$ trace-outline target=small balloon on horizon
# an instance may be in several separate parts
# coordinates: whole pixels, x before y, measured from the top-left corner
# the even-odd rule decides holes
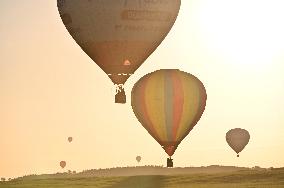
[[[237,157],[240,157],[239,153],[244,149],[249,142],[250,138],[250,135],[248,131],[244,129],[238,128],[237,128],[229,130],[226,134],[226,140],[229,146],[237,153]]]
[[[62,169],[66,167],[66,161],[61,161],[60,164],[60,166]]]
[[[137,156],[136,159],[136,160],[139,164],[142,158],[141,156]]]

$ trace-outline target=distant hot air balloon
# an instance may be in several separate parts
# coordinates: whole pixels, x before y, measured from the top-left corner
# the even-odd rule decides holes
[[[154,51],[164,39],[172,27],[177,17],[181,2],[180,0],[145,1],[137,0],[57,0],[57,4],[62,21],[71,35],[83,50],[110,78],[117,88],[116,103],[126,103],[125,93],[123,86],[126,81]]]
[[[136,159],[137,162],[139,163],[141,160],[142,159],[141,156],[137,156]]]
[[[68,137],[68,141],[71,142],[73,141],[73,138],[72,137]]]
[[[248,131],[244,129],[238,128],[236,128],[231,130],[226,133],[226,140],[229,146],[237,153],[237,157],[239,157],[239,153],[243,150],[248,143],[250,138],[250,135]]]
[[[206,105],[206,97],[207,99],[206,91],[202,83],[194,76],[188,73],[173,69],[167,70],[159,70],[146,75],[135,84],[132,90],[132,108],[137,118],[143,126],[149,133],[163,148],[168,155],[172,156],[180,143],[184,139],[197,123],[201,117]]]
[[[61,168],[65,168],[66,164],[66,162],[65,161],[61,161],[60,164]]]

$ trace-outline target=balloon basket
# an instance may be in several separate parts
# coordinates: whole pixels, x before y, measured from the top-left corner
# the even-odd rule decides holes
[[[173,159],[169,158],[167,158],[167,166],[168,168],[172,168],[173,166]]]
[[[126,102],[126,95],[124,89],[125,88],[119,87],[117,90],[115,97],[115,103],[125,104]]]

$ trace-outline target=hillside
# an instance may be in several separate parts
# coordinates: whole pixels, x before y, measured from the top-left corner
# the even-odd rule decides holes
[[[233,188],[253,187],[260,188],[284,188],[284,168],[267,169],[261,168],[252,168],[216,166],[202,167],[174,168],[170,169],[161,167],[147,166],[142,167],[129,167],[105,169],[87,170],[76,174],[60,173],[56,174],[40,175],[34,175],[22,177],[6,182],[0,182],[0,188],[71,188],[152,188],[208,188],[222,188],[220,187]]]

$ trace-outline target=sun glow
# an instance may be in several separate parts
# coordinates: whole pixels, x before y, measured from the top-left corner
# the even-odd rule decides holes
[[[284,74],[284,10],[284,0],[183,0],[178,17],[172,29],[161,44],[125,83],[127,103],[123,105],[114,104],[114,96],[122,85],[114,85],[108,77],[76,43],[65,28],[57,9],[57,1],[40,1],[36,0],[16,1],[0,1],[0,20],[1,24],[0,31],[0,144],[1,151],[0,177],[10,178],[31,174],[46,174],[74,170],[79,171],[90,169],[137,166],[136,155],[142,156],[140,165],[165,165],[167,155],[162,148],[141,125],[134,114],[131,104],[131,94],[134,84],[145,75],[160,69],[178,69],[196,76],[204,84],[208,98],[205,110],[199,122],[185,139],[180,144],[173,157],[175,167],[220,165],[254,167],[283,167],[284,161]],[[235,128],[247,129],[252,137],[239,159],[227,143],[225,137],[227,131]],[[117,64],[134,67],[133,59],[123,55]],[[171,2],[162,0],[143,0],[148,3]],[[66,167],[61,170],[60,161],[66,161]],[[71,144],[67,139],[70,135],[74,138]]]
[[[224,0],[219,0],[215,1],[206,1],[202,6],[200,13],[200,18],[199,22],[201,29],[203,41],[209,49],[215,53],[220,54],[235,65],[251,69],[263,68],[272,63],[275,58],[281,55],[281,52],[284,48],[284,26],[283,22],[284,14],[283,9],[284,5],[284,1],[278,0],[273,0],[269,1],[265,0],[250,0],[246,1],[242,0],[233,2]]]

